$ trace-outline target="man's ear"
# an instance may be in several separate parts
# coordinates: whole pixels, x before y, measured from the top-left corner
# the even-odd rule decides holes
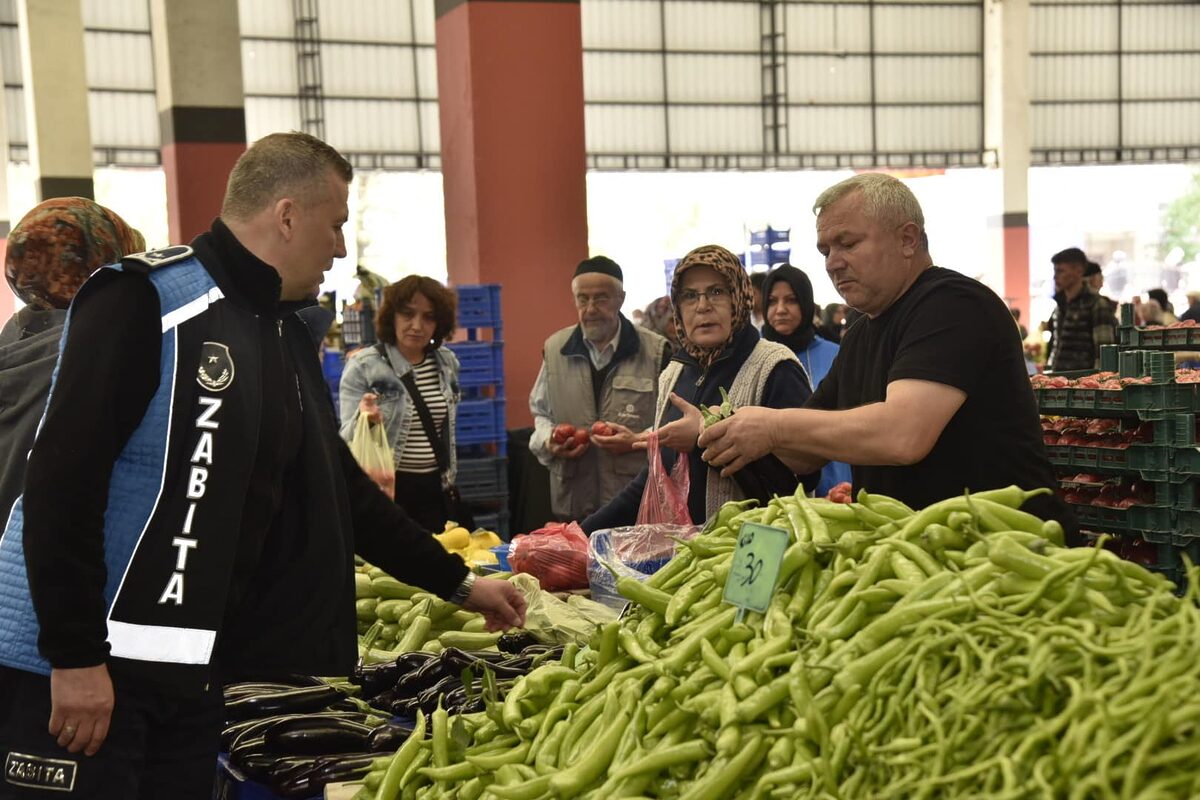
[[[911,221],[904,224],[899,230],[902,253],[907,258],[913,257],[921,248],[921,227],[916,223]]]
[[[282,238],[286,241],[290,241],[296,231],[298,207],[294,200],[285,197],[277,200],[272,209],[272,222]]]

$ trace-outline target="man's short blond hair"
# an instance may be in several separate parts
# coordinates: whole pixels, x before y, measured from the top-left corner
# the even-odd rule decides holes
[[[922,209],[914,194],[902,181],[884,173],[863,173],[844,180],[824,190],[813,205],[813,212],[819,216],[823,210],[853,193],[858,192],[862,198],[862,209],[865,214],[883,225],[898,227],[909,222],[916,223],[924,233],[925,222]]]
[[[324,186],[324,182],[330,170],[349,184],[353,176],[353,167],[337,150],[314,136],[296,131],[285,133],[273,133],[257,141],[239,158],[230,174],[220,216],[225,219],[246,220],[285,197],[308,203]]]

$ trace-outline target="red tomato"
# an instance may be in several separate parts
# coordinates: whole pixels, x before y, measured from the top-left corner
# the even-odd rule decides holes
[[[589,435],[587,430],[583,429],[574,430],[573,439],[573,446],[578,447],[586,444],[589,440]]]
[[[554,429],[552,436],[552,441],[556,444],[561,445],[566,443],[576,434],[576,430],[573,425],[566,423],[560,423]]]
[[[596,421],[591,428],[591,434],[594,436],[612,436],[615,432],[609,424],[603,421]]]

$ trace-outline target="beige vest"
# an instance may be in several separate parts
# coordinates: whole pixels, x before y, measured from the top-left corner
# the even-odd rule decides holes
[[[773,369],[785,360],[799,363],[795,353],[789,348],[781,344],[760,339],[738,372],[731,387],[727,390],[731,401],[735,408],[761,405],[766,383]],[[709,469],[707,475],[705,506],[706,516],[711,517],[726,501],[743,499],[744,495],[733,479],[720,477],[719,470]],[[659,398],[655,412],[656,427],[661,424],[670,394],[683,368],[680,362],[672,361],[663,371],[659,379]]]
[[[637,433],[651,427],[657,397],[656,382],[662,363],[666,339],[641,326],[632,325],[640,340],[638,352],[615,364],[608,374],[600,395],[600,407],[596,409],[590,358],[563,355],[561,351],[574,331],[574,325],[551,335],[543,348],[549,399],[557,423],[567,422],[577,427],[589,428],[597,420],[618,423]],[[593,445],[582,457],[575,459],[552,459],[550,466],[552,511],[561,518],[581,520],[610,501],[646,464],[645,452],[638,451],[616,456]]]

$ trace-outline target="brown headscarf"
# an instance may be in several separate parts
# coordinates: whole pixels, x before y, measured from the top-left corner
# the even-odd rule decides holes
[[[47,200],[33,207],[9,233],[4,275],[15,294],[29,306],[42,309],[66,309],[82,284],[97,268],[119,261],[123,256],[145,250],[143,236],[114,212],[86,198],[68,197]]]
[[[672,280],[671,295],[673,302],[673,314],[681,345],[685,351],[695,358],[703,369],[707,369],[723,352],[741,330],[751,323],[754,301],[754,290],[748,275],[737,256],[723,247],[716,245],[705,245],[691,251],[677,264]],[[689,340],[684,326],[678,301],[684,273],[689,269],[698,266],[709,266],[724,278],[731,293],[732,309],[732,323],[729,337],[721,345],[711,348],[702,348]]]

